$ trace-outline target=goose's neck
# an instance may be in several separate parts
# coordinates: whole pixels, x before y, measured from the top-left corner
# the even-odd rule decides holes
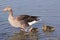
[[[9,12],[9,16],[13,16],[12,8]]]

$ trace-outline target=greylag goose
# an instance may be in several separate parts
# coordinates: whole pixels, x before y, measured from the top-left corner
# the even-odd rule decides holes
[[[8,11],[9,13],[9,15],[8,20],[10,24],[14,27],[18,27],[17,28],[19,27],[23,29],[24,30],[29,27],[33,24],[39,21],[41,19],[38,19],[38,16],[34,16],[26,15],[19,15],[15,17],[13,16],[13,12],[11,7],[7,7],[3,9],[4,12]]]
[[[52,32],[56,29],[54,27],[47,25],[44,24],[42,27],[43,31],[46,32]]]

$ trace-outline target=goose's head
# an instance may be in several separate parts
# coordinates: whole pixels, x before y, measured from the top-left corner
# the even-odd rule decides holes
[[[5,7],[3,10],[4,12],[8,11],[12,11],[12,8],[8,6],[9,7]]]

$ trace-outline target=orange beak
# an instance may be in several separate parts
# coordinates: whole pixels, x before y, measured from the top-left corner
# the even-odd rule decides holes
[[[3,9],[4,14],[5,12],[7,11]]]

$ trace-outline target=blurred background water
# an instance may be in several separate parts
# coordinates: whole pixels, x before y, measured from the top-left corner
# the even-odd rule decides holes
[[[18,36],[19,34],[17,34],[17,36],[14,36],[15,33],[19,33],[20,32],[20,28],[15,28],[10,25],[7,19],[8,18],[8,12],[4,13],[3,10],[6,6],[9,6],[12,7],[13,10],[14,16],[21,15],[21,14],[36,15],[36,16],[41,16],[40,18],[43,20],[40,22],[36,24],[34,24],[33,26],[38,28],[41,28],[44,23],[48,25],[50,25],[55,27],[55,31],[51,33],[45,33],[42,31],[42,29],[39,30],[39,34],[38,34],[39,35],[39,38],[38,39],[34,39],[34,40],[60,40],[60,0],[0,0],[0,40],[9,40],[10,37],[14,38],[13,40],[15,40],[16,37]],[[26,39],[26,40],[29,40],[29,39]],[[16,40],[18,40],[17,38]],[[13,36],[13,37],[12,36]],[[14,38],[15,37],[15,38]],[[24,39],[23,40],[24,40]],[[32,39],[33,40],[33,39]]]

